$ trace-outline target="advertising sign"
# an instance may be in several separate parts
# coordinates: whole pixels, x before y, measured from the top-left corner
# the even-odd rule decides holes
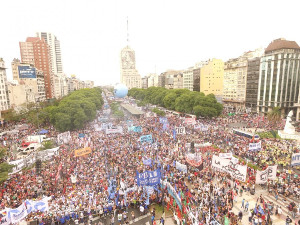
[[[19,78],[36,78],[36,69],[29,66],[18,66]]]

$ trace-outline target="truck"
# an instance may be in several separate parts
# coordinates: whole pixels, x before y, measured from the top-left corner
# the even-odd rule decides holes
[[[43,146],[39,143],[35,142],[32,142],[28,143],[22,144],[22,146],[18,148],[18,152],[24,153],[28,153],[26,154],[36,151],[39,147]]]

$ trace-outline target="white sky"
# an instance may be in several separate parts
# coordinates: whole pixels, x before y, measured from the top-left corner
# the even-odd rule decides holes
[[[120,74],[120,62],[119,55],[122,48],[126,46],[126,17],[129,17],[129,44],[136,52],[136,67],[142,76],[155,72],[160,73],[170,69],[184,69],[192,66],[197,62],[211,58],[227,59],[237,57],[246,51],[262,47],[266,48],[273,39],[283,37],[289,40],[293,40],[300,44],[300,16],[299,12],[300,0],[209,0],[205,1],[201,0],[96,0],[2,0],[0,4],[0,57],[3,57],[6,63],[8,79],[12,79],[11,62],[13,58],[20,58],[19,41],[25,41],[26,37],[35,36],[36,31],[53,32],[61,42],[63,66],[64,71],[67,75],[74,74],[82,80],[94,80],[96,85],[111,84],[119,82]]]

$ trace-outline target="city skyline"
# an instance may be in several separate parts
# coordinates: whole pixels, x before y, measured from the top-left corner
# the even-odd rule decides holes
[[[278,1],[251,1],[251,5],[246,5],[238,1],[226,1],[205,2],[191,1],[183,5],[178,1],[151,1],[151,3],[138,1],[121,1],[117,0],[107,2],[87,1],[53,1],[46,6],[35,0],[7,2],[0,3],[6,10],[0,16],[3,22],[4,35],[0,37],[0,55],[6,63],[8,80],[12,80],[12,74],[10,63],[15,58],[20,58],[19,41],[23,41],[27,37],[34,37],[37,32],[52,32],[60,42],[64,73],[68,75],[74,74],[81,79],[96,81],[94,85],[113,84],[119,82],[120,74],[120,52],[127,44],[126,20],[127,16],[129,20],[129,45],[136,53],[136,68],[143,77],[151,73],[161,73],[169,69],[179,70],[187,68],[200,61],[215,58],[225,60],[238,57],[244,52],[260,48],[266,48],[271,41],[281,37],[300,43],[300,33],[297,16],[298,1],[287,1],[284,5]],[[272,3],[272,7],[268,6]]]

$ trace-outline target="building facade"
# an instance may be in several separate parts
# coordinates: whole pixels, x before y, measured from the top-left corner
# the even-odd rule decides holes
[[[37,32],[36,35],[38,37],[45,40],[49,47],[49,48],[51,63],[52,72],[55,74],[61,74],[63,73],[63,69],[61,53],[60,42],[55,35],[49,32]]]
[[[258,87],[259,75],[260,61],[260,57],[255,57],[257,58],[250,59],[248,60],[247,65],[247,73],[246,92],[246,96],[245,100],[246,108],[251,109],[251,111],[255,112],[256,110],[257,103]]]
[[[174,78],[173,88],[176,89],[183,89],[183,73],[179,73],[175,74],[173,80]]]
[[[194,82],[193,73],[193,67],[191,67],[183,71],[183,88],[185,89],[189,89],[187,90],[193,91],[194,85],[193,80]]]
[[[261,56],[260,65],[258,89],[257,104],[257,112],[266,113],[274,107],[280,107],[283,113],[288,114],[289,110],[294,110],[294,116],[297,110],[296,105],[298,103],[300,82],[300,46],[294,41],[288,41],[282,38],[272,41],[266,49],[263,58]]]
[[[41,39],[37,37],[28,37],[25,42],[19,42],[20,48],[21,59],[22,63],[24,63],[31,64],[39,70],[43,71],[44,77],[45,88],[46,96],[47,99],[50,99],[54,97],[54,75],[52,71],[51,58],[48,45],[44,39]]]
[[[148,87],[148,76],[146,76],[142,78],[142,87],[143,89],[147,89]]]
[[[141,88],[142,86],[142,80],[140,75],[136,69],[135,52],[128,46],[126,46],[126,47],[122,49],[120,57],[121,59],[121,77],[120,81],[128,87],[128,89],[135,88]]]
[[[0,58],[0,111],[6,110],[10,108],[9,103],[8,93],[7,80],[6,72],[5,63],[3,59],[4,58]]]
[[[200,70],[202,69],[198,68],[194,68],[193,71],[193,91],[201,92],[200,91]]]
[[[147,80],[148,84],[148,87],[152,87],[153,86],[157,87],[158,85],[158,75],[154,73],[155,74],[150,74],[146,77],[148,77],[148,82]]]
[[[204,63],[200,70],[200,92],[202,92],[206,95],[209,94],[213,94],[216,96],[222,96],[223,92],[223,88],[224,68],[224,63],[222,60],[218,59],[212,59],[208,61],[207,60],[206,66]]]

